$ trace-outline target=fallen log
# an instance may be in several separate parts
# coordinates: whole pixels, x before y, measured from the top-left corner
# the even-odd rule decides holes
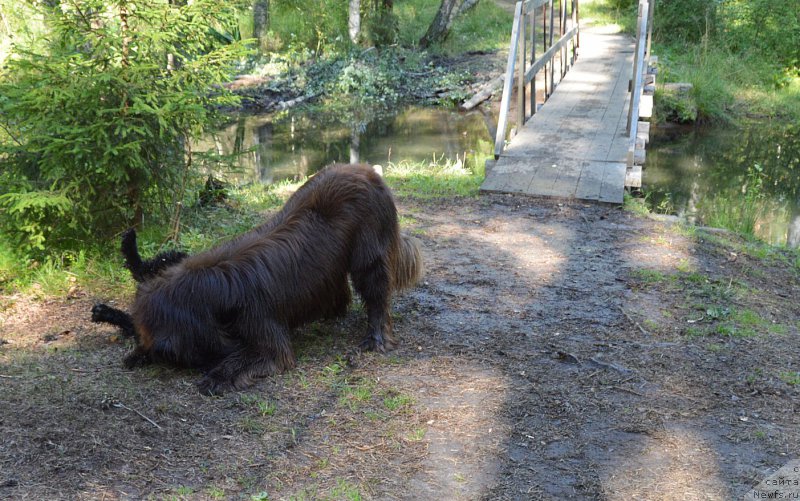
[[[463,103],[460,107],[463,111],[468,111],[489,98],[495,91],[498,88],[503,84],[504,79],[504,75],[500,75],[488,83],[471,98]]]

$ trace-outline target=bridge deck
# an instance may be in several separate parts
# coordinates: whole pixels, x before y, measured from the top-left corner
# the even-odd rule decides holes
[[[550,98],[511,141],[496,163],[489,169],[481,189],[485,191],[523,193],[533,195],[594,200],[612,203],[622,203],[625,179],[628,144],[626,125],[629,102],[628,83],[631,77],[635,42],[630,37],[619,34],[605,34],[582,29],[579,56],[574,66],[557,86]]]

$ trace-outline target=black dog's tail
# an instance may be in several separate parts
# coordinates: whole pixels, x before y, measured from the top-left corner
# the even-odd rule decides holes
[[[129,229],[123,233],[121,241],[121,251],[125,260],[124,266],[130,271],[134,279],[138,282],[142,282],[144,279],[142,275],[143,262],[138,251],[135,229]]]
[[[122,235],[121,246],[121,251],[125,260],[124,266],[130,271],[135,281],[142,282],[159,274],[162,270],[180,262],[187,257],[187,254],[179,251],[172,250],[161,253],[149,260],[143,261],[138,251],[135,229],[129,229]]]
[[[420,248],[421,245],[418,239],[405,235],[401,234],[399,240],[397,253],[394,260],[393,267],[393,287],[395,290],[411,288],[419,282],[424,274],[424,264]]]

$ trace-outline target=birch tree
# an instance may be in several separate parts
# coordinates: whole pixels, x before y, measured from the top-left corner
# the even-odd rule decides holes
[[[433,20],[429,26],[425,34],[419,41],[419,45],[424,48],[428,47],[434,44],[443,42],[447,38],[454,23],[457,18],[478,4],[479,0],[442,0],[439,8]]]

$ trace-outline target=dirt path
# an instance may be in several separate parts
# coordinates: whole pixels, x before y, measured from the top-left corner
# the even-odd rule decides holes
[[[434,202],[400,201],[406,227],[422,239],[429,268],[424,285],[395,299],[395,330],[402,346],[387,356],[352,352],[365,323],[359,307],[341,321],[310,326],[297,335],[298,370],[267,380],[248,391],[211,399],[195,393],[197,374],[165,368],[125,371],[119,363],[129,346],[87,320],[92,299],[75,292],[72,299],[44,303],[21,297],[3,297],[0,337],[0,498],[347,499],[735,499],[772,471],[800,456],[799,426],[800,280],[794,259],[718,233],[695,232],[605,206],[534,200],[505,195]]]

